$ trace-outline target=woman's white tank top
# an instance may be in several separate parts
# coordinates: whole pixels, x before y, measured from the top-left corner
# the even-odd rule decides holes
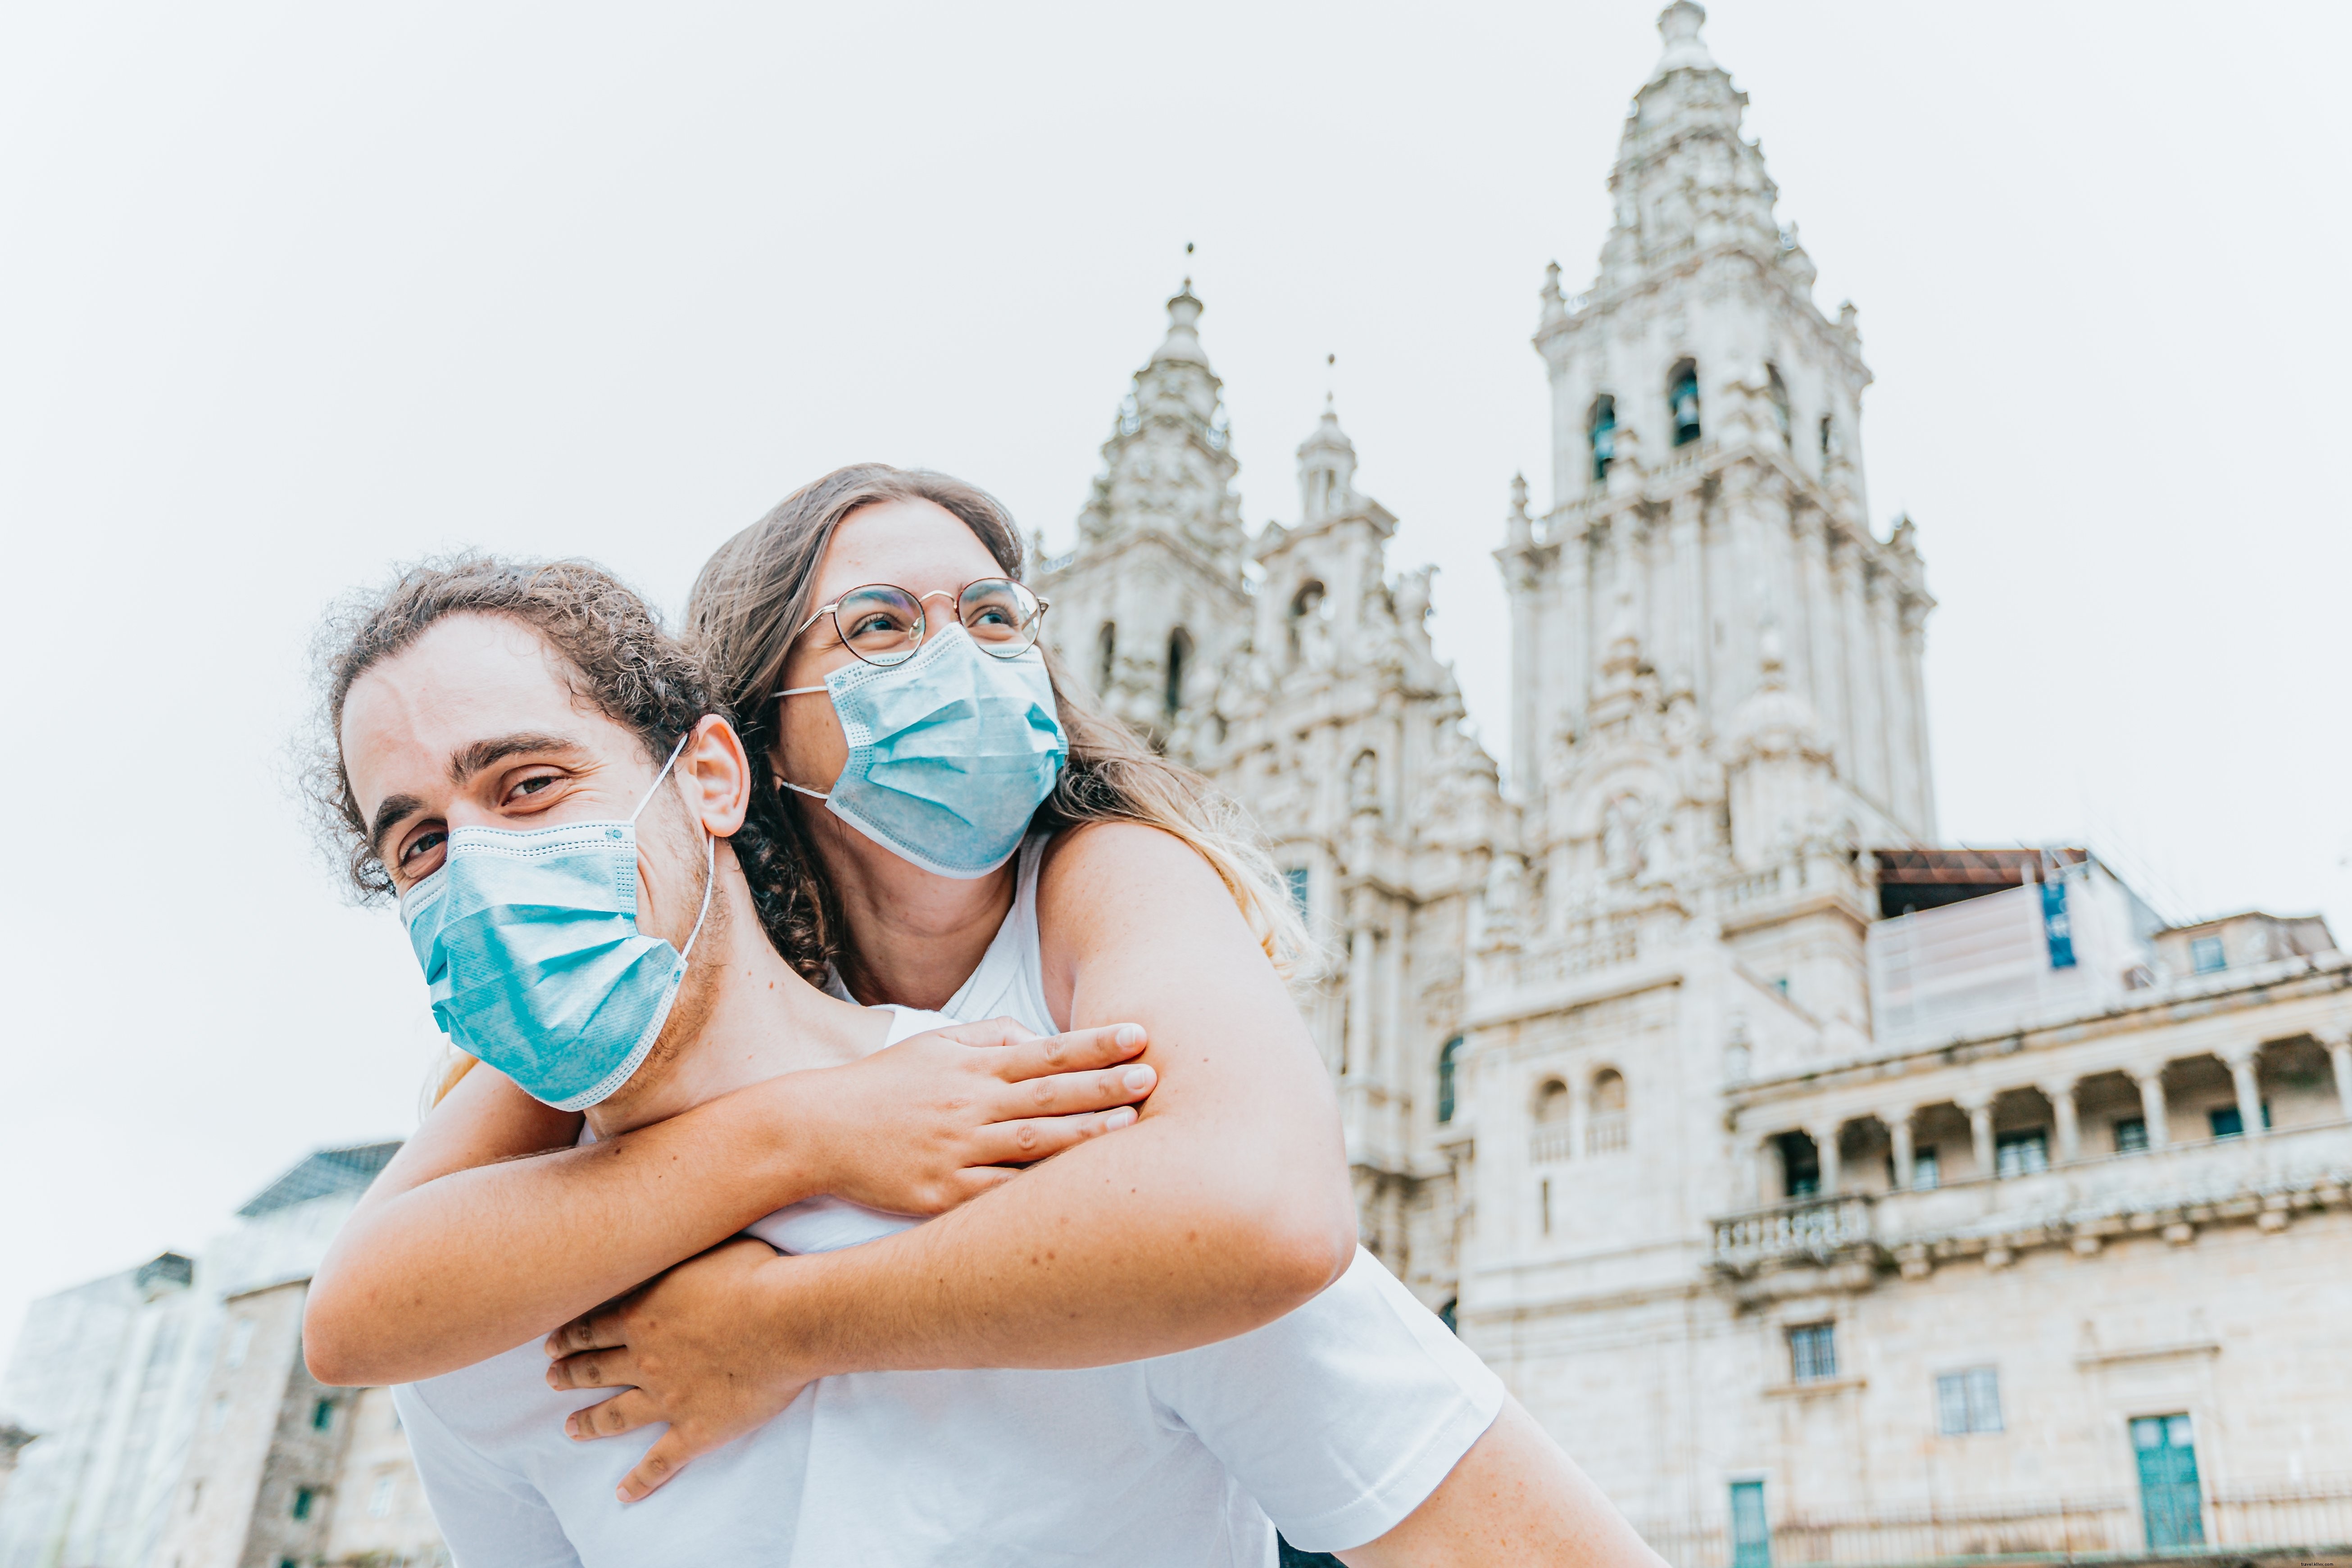
[[[941,1010],[960,1021],[981,1022],[1002,1016],[1013,1018],[1040,1036],[1058,1033],[1043,990],[1041,945],[1036,900],[1039,871],[1050,835],[1034,834],[1026,838],[1017,853],[1017,882],[1014,901],[976,970]]]

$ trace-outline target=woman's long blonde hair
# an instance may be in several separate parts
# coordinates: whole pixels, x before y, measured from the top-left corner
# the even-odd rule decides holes
[[[731,713],[752,756],[771,755],[781,742],[777,692],[797,630],[816,609],[815,579],[836,528],[857,509],[887,501],[921,500],[937,504],[970,527],[1009,578],[1021,576],[1024,552],[1013,521],[999,502],[975,487],[941,474],[869,464],[843,468],[804,487],[719,548],[703,567],[688,601],[685,625],[721,704]],[[1276,969],[1288,975],[1309,951],[1307,934],[1251,823],[1202,776],[1153,752],[1124,725],[1097,710],[1048,650],[1045,660],[1068,744],[1068,757],[1054,791],[1033,819],[1033,831],[1054,831],[1097,821],[1129,821],[1160,828],[1191,846],[1218,874]],[[747,821],[733,841],[771,941],[802,973],[821,984],[829,963],[854,982],[862,971],[835,894],[825,879],[796,798],[781,789],[772,770],[759,769]]]

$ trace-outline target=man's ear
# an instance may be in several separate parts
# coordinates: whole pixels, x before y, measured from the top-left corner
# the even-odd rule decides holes
[[[711,714],[698,721],[675,767],[689,807],[706,831],[719,838],[730,837],[740,828],[748,810],[751,776],[750,761],[736,731],[723,719]]]

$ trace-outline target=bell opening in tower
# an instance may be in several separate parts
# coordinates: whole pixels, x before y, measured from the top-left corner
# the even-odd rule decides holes
[[[1591,456],[1591,479],[1594,484],[1604,483],[1614,455],[1616,416],[1613,395],[1602,393],[1595,398],[1588,417],[1588,427]]]
[[[1699,389],[1695,362],[1685,359],[1677,363],[1669,378],[1668,402],[1673,426],[1673,446],[1679,447],[1698,441],[1701,434]]]

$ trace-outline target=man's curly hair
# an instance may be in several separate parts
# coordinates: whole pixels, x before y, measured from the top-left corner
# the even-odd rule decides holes
[[[575,700],[632,731],[655,761],[662,757],[705,715],[719,712],[699,659],[667,632],[646,601],[602,568],[587,562],[513,560],[470,553],[409,565],[380,590],[354,594],[332,608],[314,640],[313,659],[320,700],[303,786],[324,843],[363,900],[389,893],[392,880],[369,837],[369,826],[352,791],[341,744],[341,724],[350,690],[368,669],[403,652],[443,618],[467,614],[504,616],[531,628],[559,657]]]

